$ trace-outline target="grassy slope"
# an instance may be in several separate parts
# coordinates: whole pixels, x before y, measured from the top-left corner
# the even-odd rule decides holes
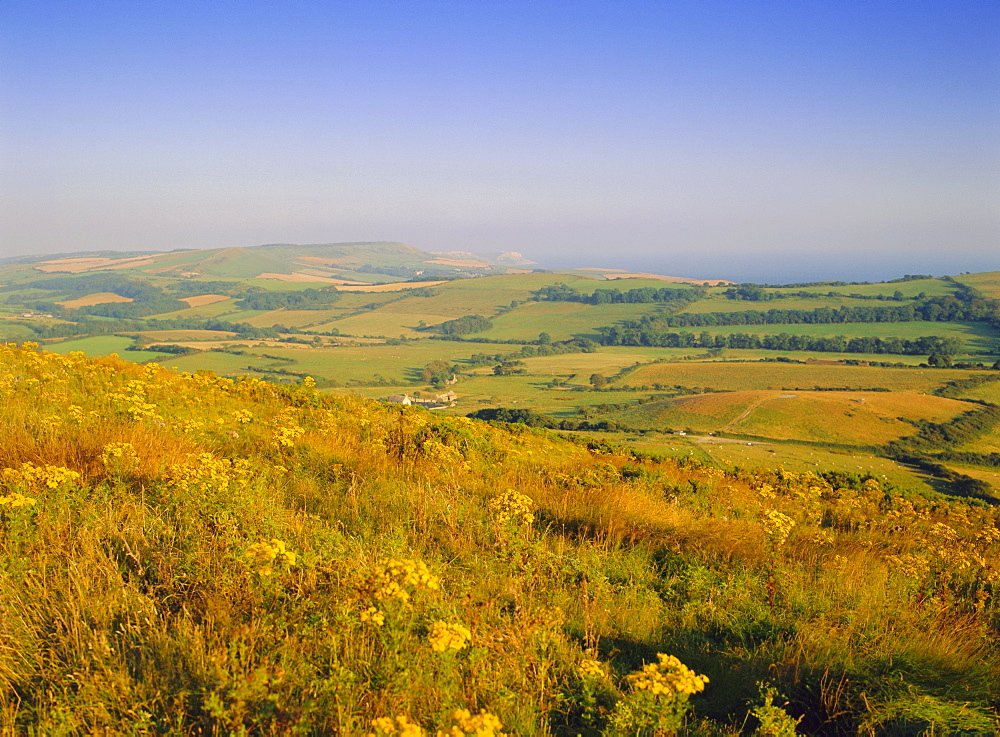
[[[514,734],[579,734],[641,732],[642,712],[665,713],[680,701],[646,694],[625,676],[665,652],[710,677],[705,692],[692,698],[689,729],[700,734],[736,734],[758,700],[756,682],[771,681],[789,698],[788,709],[809,733],[995,732],[1000,679],[994,599],[1000,543],[996,511],[947,502],[905,502],[874,481],[830,483],[812,474],[717,471],[694,464],[636,459],[515,428],[505,429],[347,398],[321,399],[312,391],[186,375],[104,359],[91,361],[0,348],[2,512],[0,599],[0,729],[10,732],[365,733],[376,716],[405,716],[430,729],[455,725],[454,709],[489,710]],[[472,643],[437,653],[430,637],[437,622],[467,626]],[[504,521],[497,495],[515,488],[536,512],[533,522]],[[421,560],[441,585],[385,567],[390,557],[419,574]],[[779,512],[793,524],[786,541],[765,514]],[[607,675],[585,676],[584,658],[597,659]],[[393,581],[409,594],[406,605],[393,595]]]
[[[930,391],[950,381],[963,379],[975,374],[962,370],[936,369],[885,368],[864,366],[775,363],[674,362],[648,364],[628,373],[619,383],[625,386],[638,386],[657,383],[668,385],[678,384],[691,387],[709,387],[719,390],[790,389],[810,389],[818,387],[840,387],[850,389],[866,389],[881,388],[893,391]]]
[[[883,338],[893,337],[911,340],[924,336],[955,337],[963,342],[964,352],[970,354],[981,351],[988,353],[996,349],[1000,335],[1000,330],[981,323],[915,321],[896,323],[879,323],[817,324],[712,326],[706,327],[672,329],[671,332],[692,332],[698,334],[704,331],[711,335],[741,333],[756,335],[772,335],[783,334],[822,337],[844,336],[848,338],[876,336]],[[871,360],[889,360],[874,355]]]

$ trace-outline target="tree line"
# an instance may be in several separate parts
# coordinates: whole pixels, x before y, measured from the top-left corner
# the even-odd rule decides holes
[[[532,301],[557,301],[578,302],[592,305],[611,304],[662,303],[694,302],[705,296],[706,292],[702,287],[678,288],[658,288],[648,287],[632,289],[625,291],[616,288],[610,289],[597,289],[589,294],[584,294],[562,282],[552,285],[548,285],[532,293]]]
[[[602,327],[599,342],[607,346],[636,346],[719,349],[754,349],[796,351],[836,352],[870,354],[927,355],[934,353],[948,355],[961,352],[962,341],[953,337],[925,336],[910,340],[892,337],[882,338],[870,336],[851,338],[843,336],[821,337],[788,334],[766,335],[739,333],[712,335],[704,331],[700,335],[692,332],[670,332],[654,328]]]
[[[826,307],[811,309],[787,309],[751,310],[732,312],[688,313],[644,318],[638,322],[655,322],[667,327],[686,327],[779,324],[837,324],[860,323],[891,323],[921,321],[936,322],[967,321],[983,321],[996,316],[995,308],[985,304],[966,304],[951,296],[928,299],[921,303],[889,306],[877,305]]]

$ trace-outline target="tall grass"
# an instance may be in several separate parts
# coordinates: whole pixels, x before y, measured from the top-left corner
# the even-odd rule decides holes
[[[6,734],[353,734],[430,733],[461,734],[736,734],[772,722],[776,702],[808,733],[988,732],[998,729],[997,587],[1000,544],[996,510],[960,503],[907,501],[871,479],[790,473],[777,469],[730,473],[692,463],[643,459],[516,426],[496,426],[353,398],[320,396],[310,384],[287,388],[98,359],[42,353],[27,344],[0,348],[0,725]],[[709,680],[699,692],[691,679],[657,654],[671,655]]]

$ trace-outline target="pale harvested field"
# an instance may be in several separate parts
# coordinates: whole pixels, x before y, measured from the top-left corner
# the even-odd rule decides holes
[[[75,299],[55,303],[68,308],[76,309],[74,308],[103,304],[132,302],[134,299],[111,293],[98,293]]]
[[[230,297],[225,295],[209,294],[183,298],[179,300],[185,302],[191,307],[199,307],[211,304],[230,299]]]
[[[270,279],[288,282],[293,282],[297,283],[308,282],[324,283],[338,285],[358,285],[359,282],[320,276],[307,274],[299,272],[295,272],[291,274],[283,274],[266,272],[260,274],[255,278],[266,279]]]
[[[425,287],[430,287],[445,283],[444,281],[426,281],[424,282],[403,282],[369,285],[359,285],[355,282],[355,286],[345,286],[338,290],[348,292],[391,292],[400,291]]]
[[[34,267],[36,270],[48,273],[80,273],[92,270],[117,269],[154,264],[155,260],[148,257],[135,257],[123,259],[95,258],[60,259],[42,262]]]

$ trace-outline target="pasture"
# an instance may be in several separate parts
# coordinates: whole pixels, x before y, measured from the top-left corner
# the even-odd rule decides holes
[[[953,277],[958,282],[969,285],[980,291],[989,298],[1000,299],[1000,271],[993,271],[974,274],[966,274]]]
[[[835,308],[843,306],[856,307],[872,307],[873,301],[839,296],[810,298],[798,297],[791,297],[766,301],[731,300],[725,297],[716,290],[712,290],[715,294],[689,304],[679,312],[696,314],[753,311],[766,312],[771,309],[786,310],[812,310],[824,307]],[[873,303],[879,306],[883,303]],[[884,304],[898,304],[892,302]]]
[[[878,393],[828,392],[778,393],[762,401],[746,415],[724,427],[727,432],[755,435],[778,439],[861,445],[879,445],[916,433],[911,421],[946,422],[968,410],[969,406],[959,401],[932,396],[905,392]]]
[[[704,332],[714,335],[730,335],[736,333],[755,335],[801,335],[813,337],[826,337],[843,336],[847,339],[874,336],[888,338],[892,337],[909,340],[931,335],[949,338],[956,338],[962,341],[965,353],[971,354],[976,352],[993,353],[1000,342],[1000,331],[983,323],[914,321],[910,322],[877,323],[800,324],[714,326],[671,329],[667,332],[693,332],[697,334]],[[890,358],[873,356],[870,360],[893,360]]]
[[[44,346],[45,350],[64,355],[74,351],[79,351],[91,357],[102,356],[117,353],[122,360],[134,363],[140,363],[148,361],[158,361],[170,356],[157,351],[137,350],[130,350],[134,340],[123,336],[108,335],[110,336],[98,336],[55,343],[49,343]]]
[[[654,315],[662,312],[663,306],[655,304],[619,304],[591,305],[575,302],[529,302],[506,314],[493,318],[494,328],[478,334],[483,337],[502,340],[536,340],[541,332],[546,332],[555,340],[566,340],[575,337],[587,337],[596,341],[600,336],[597,328],[616,324],[623,320],[636,320],[647,315]]]
[[[890,298],[898,290],[905,297],[913,298],[922,293],[929,297],[942,296],[954,293],[954,287],[951,283],[937,278],[866,284],[855,284],[839,285],[825,284],[803,287],[767,288],[776,293],[783,293],[806,292],[826,295],[832,292],[838,295],[850,296],[856,294],[871,297],[882,295]]]
[[[702,362],[667,362],[642,365],[629,373],[617,383],[623,386],[677,385],[730,391],[763,389],[774,390],[809,390],[819,388],[863,390],[879,388],[891,391],[929,392],[949,381],[967,378],[971,375],[968,371],[952,369],[908,368],[886,368],[867,366],[786,363],[782,362],[745,362],[706,361]]]

